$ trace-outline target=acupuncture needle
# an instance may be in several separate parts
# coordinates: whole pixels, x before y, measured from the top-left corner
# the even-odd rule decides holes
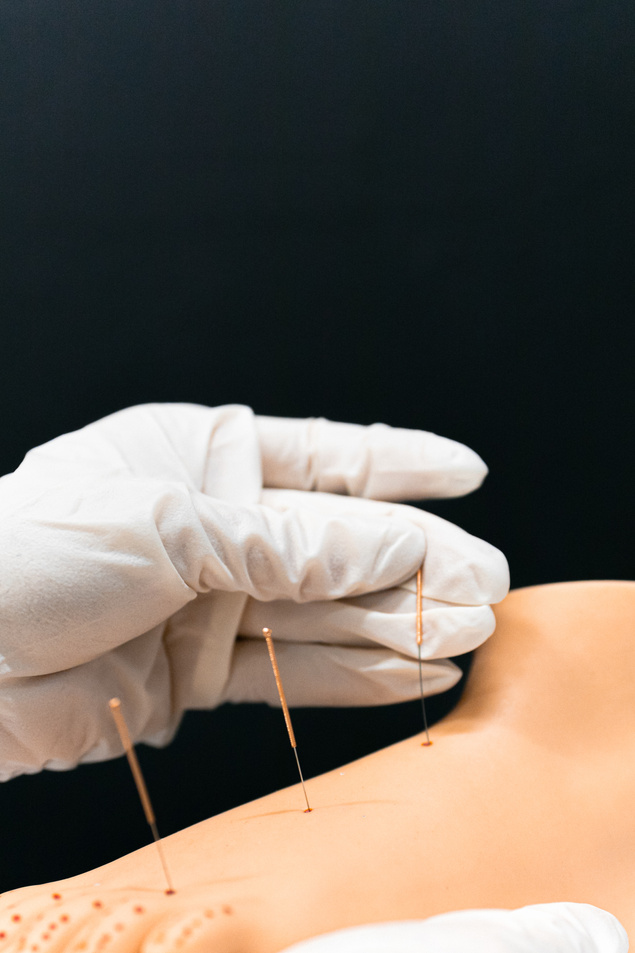
[[[166,894],[170,895],[176,892],[173,885],[167,865],[157,827],[154,813],[146,786],[136,754],[134,750],[123,713],[121,709],[121,701],[117,698],[112,698],[109,703],[110,710],[114,720],[131,769],[147,822],[150,826],[168,887]]]
[[[418,650],[419,680],[423,721],[426,737],[426,741],[422,742],[422,746],[428,746],[432,745],[429,734],[425,703],[423,680],[422,644],[423,640],[423,627],[422,612],[423,590],[423,570],[421,566],[417,572],[416,581],[416,638]]]
[[[297,744],[293,729],[275,653],[273,642],[271,629],[264,627],[262,633],[266,641],[270,659],[283,711],[290,742],[294,752],[303,791],[307,807],[304,813],[310,812],[313,810],[310,806],[303,777],[297,750]]]

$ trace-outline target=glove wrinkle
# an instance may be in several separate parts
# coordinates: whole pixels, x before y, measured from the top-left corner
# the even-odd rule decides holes
[[[398,519],[330,516],[307,508],[279,511],[267,506],[250,506],[236,507],[198,494],[194,501],[199,520],[208,537],[208,552],[205,562],[205,579],[207,587],[229,591],[241,591],[264,602],[283,597],[298,602],[320,599],[334,599],[396,584],[413,573],[424,558],[425,536],[418,527]]]

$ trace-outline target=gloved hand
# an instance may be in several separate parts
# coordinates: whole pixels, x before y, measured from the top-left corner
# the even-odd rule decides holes
[[[337,931],[304,941],[287,948],[281,953],[627,953],[629,946],[627,934],[621,924],[611,913],[589,904],[568,902],[557,902],[531,905],[514,910],[496,909],[464,910],[438,915],[425,920],[374,924]]]
[[[487,471],[476,453],[436,435],[386,428],[254,417],[249,408],[169,404],[132,407],[30,451],[17,471],[0,481],[0,778],[116,756],[121,750],[106,704],[113,695],[121,697],[133,739],[161,745],[170,741],[186,708],[215,706],[225,700],[258,699],[278,703],[267,654],[259,632],[267,624],[279,640],[280,663],[290,704],[372,704],[414,697],[418,692],[412,575],[424,561],[424,652],[426,663],[427,691],[440,691],[457,681],[459,672],[441,656],[466,651],[486,639],[495,626],[488,603],[502,600],[508,587],[507,563],[498,551],[444,521],[410,507],[332,496],[335,491],[389,499],[460,495],[478,486]]]

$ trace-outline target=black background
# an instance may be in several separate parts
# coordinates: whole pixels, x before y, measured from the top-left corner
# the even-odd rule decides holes
[[[30,447],[127,405],[148,401],[239,402],[271,415],[310,416],[429,429],[468,443],[487,460],[492,474],[478,495],[435,505],[434,510],[505,550],[515,585],[580,578],[633,578],[633,224],[635,149],[635,8],[630,0],[445,0],[128,0],[7,0],[0,8],[2,323],[0,471],[12,471]],[[124,759],[71,772],[16,779],[0,789],[2,828],[0,889],[75,874],[146,843],[148,834]],[[295,780],[295,767],[279,711],[247,706],[189,715],[175,743],[164,751],[140,748],[162,834]],[[297,711],[293,719],[308,776],[420,729],[415,704],[368,710]]]

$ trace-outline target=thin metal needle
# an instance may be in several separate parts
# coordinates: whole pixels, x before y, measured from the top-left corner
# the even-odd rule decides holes
[[[147,822],[150,826],[163,870],[168,886],[167,894],[174,894],[175,891],[167,865],[148,792],[136,755],[121,708],[121,701],[117,698],[112,698],[109,703],[110,710],[114,720],[131,769]]]
[[[310,806],[303,777],[297,750],[297,745],[292,725],[289,711],[284,691],[273,644],[272,634],[270,628],[263,628],[262,632],[267,644],[268,651],[283,711],[286,725],[291,745],[294,751],[302,787],[307,807],[305,814],[313,810]]]
[[[423,683],[422,656],[423,628],[422,613],[423,589],[423,570],[421,566],[417,572],[416,583],[417,588],[416,595],[416,637],[418,650],[419,680],[424,729],[426,736],[426,741],[422,742],[422,746],[428,746],[432,745],[429,734],[425,703]]]

